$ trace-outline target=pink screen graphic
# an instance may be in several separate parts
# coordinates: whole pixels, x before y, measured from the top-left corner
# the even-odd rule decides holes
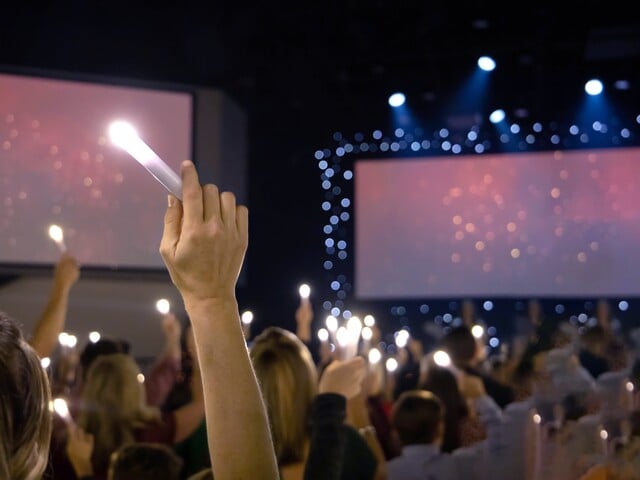
[[[409,159],[357,162],[355,169],[355,296],[365,299],[419,298],[480,296],[586,297],[636,295],[640,292],[640,148],[604,149]]]
[[[181,161],[192,156],[192,98],[190,93],[164,91],[0,74],[0,263],[25,264],[47,264],[55,260],[60,253],[47,234],[49,224],[56,224],[64,228],[66,247],[86,266],[152,269],[163,266],[157,250],[161,232],[167,192],[140,164],[108,141],[106,132],[111,121],[118,119],[130,121],[144,140],[176,171]]]

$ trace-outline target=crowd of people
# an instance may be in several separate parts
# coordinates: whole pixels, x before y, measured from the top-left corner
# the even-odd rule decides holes
[[[460,320],[443,330],[434,347],[409,336],[394,355],[394,369],[371,353],[383,336],[378,327],[352,351],[339,342],[313,341],[314,312],[310,301],[303,299],[296,314],[296,332],[270,326],[252,338],[240,320],[234,289],[248,243],[248,211],[228,192],[221,192],[213,185],[201,185],[192,162],[182,164],[183,201],[169,196],[160,251],[172,280],[182,297],[189,321],[183,323],[169,312],[162,320],[165,344],[152,365],[143,369],[130,352],[128,340],[108,337],[61,351],[57,340],[64,330],[69,298],[81,272],[73,256],[64,253],[55,268],[50,298],[32,332],[22,332],[18,322],[0,313],[0,479],[127,480],[163,479],[404,480],[488,479],[507,480],[640,479],[640,369],[638,336],[613,320],[607,301],[600,301],[594,321],[584,325],[545,319],[538,302],[532,300],[529,316],[509,342],[510,348],[497,356],[488,355],[486,329],[466,302]],[[49,367],[42,360],[55,359]]]

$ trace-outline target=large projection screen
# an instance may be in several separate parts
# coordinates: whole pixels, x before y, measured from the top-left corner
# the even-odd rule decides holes
[[[85,267],[138,269],[145,270],[163,268],[158,249],[167,192],[148,172],[124,152],[113,146],[106,138],[107,127],[114,119],[125,119],[134,124],[142,138],[174,169],[178,169],[181,161],[192,156],[193,95],[188,92],[121,86],[14,75],[0,74],[0,265],[36,265],[53,263],[60,253],[47,235],[48,224],[57,224],[64,228],[68,248]]]
[[[609,148],[605,149],[579,150],[358,161],[355,167],[355,292],[359,299],[403,299],[498,296],[509,297],[609,297],[638,295],[640,291],[640,148]]]

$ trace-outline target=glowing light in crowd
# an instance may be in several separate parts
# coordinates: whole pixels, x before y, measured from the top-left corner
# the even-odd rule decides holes
[[[405,95],[402,93],[398,92],[393,94],[389,96],[388,102],[390,106],[396,108],[401,106],[405,103],[406,99]]]
[[[67,249],[64,240],[64,233],[62,228],[59,225],[51,224],[48,230],[48,234],[51,239],[55,242],[62,253],[66,252]]]
[[[396,359],[392,357],[386,360],[385,365],[387,372],[392,373],[396,371],[398,367],[398,363]]]
[[[254,316],[252,312],[247,310],[243,312],[241,316],[241,320],[243,324],[247,325],[251,324],[254,318]]]
[[[140,383],[144,383],[145,381],[145,377],[142,373],[138,373],[140,374],[137,374],[137,381]]]
[[[373,327],[375,324],[375,319],[373,315],[366,315],[363,320],[364,321],[364,325],[368,327]]]
[[[534,414],[532,418],[534,423],[537,424],[541,424],[542,419],[540,415],[536,413],[537,414]]]
[[[327,317],[325,322],[327,330],[330,332],[336,332],[338,329],[338,322],[337,318],[332,315],[327,316]]]
[[[433,353],[433,359],[436,365],[440,367],[446,368],[450,366],[451,366],[451,361],[450,356],[446,352],[442,350],[439,350]]]
[[[368,355],[368,359],[370,364],[374,365],[379,363],[382,358],[382,354],[377,348],[373,348],[369,351]]]
[[[42,358],[41,359],[41,364],[44,369],[48,368],[49,367],[51,363],[51,359],[48,357],[44,357]]]
[[[179,175],[170,168],[139,136],[136,130],[130,123],[118,120],[110,124],[108,131],[108,135],[112,143],[118,147],[124,150],[143,166],[152,176],[177,198],[182,199],[182,183]]]
[[[481,56],[480,58],[479,56],[477,63],[478,67],[484,71],[488,71],[486,72],[493,71],[496,67],[496,63],[494,59],[488,56]]]
[[[606,430],[602,429],[600,432],[600,438],[603,440],[607,440],[608,438],[608,432]]]
[[[474,325],[471,330],[472,335],[477,339],[478,339],[482,338],[485,332],[484,328],[480,325]]]
[[[156,301],[156,308],[159,313],[165,315],[169,313],[170,311],[170,303],[167,299],[163,298],[160,299]]]
[[[307,299],[309,298],[311,293],[311,289],[309,285],[305,284],[301,284],[299,288],[299,294],[302,299]]]
[[[399,348],[404,348],[407,344],[410,337],[409,332],[406,330],[400,330],[394,335],[395,339],[396,346]]]
[[[349,333],[346,327],[342,326],[341,326],[337,329],[336,338],[339,346],[342,348],[346,347],[349,343]]]
[[[67,403],[63,398],[55,398],[53,401],[53,408],[56,413],[62,418],[66,420],[70,420],[70,414]]]
[[[323,328],[320,328],[317,333],[318,339],[323,342],[324,342],[328,341],[329,337],[329,333],[327,329]]]
[[[363,339],[363,340],[368,341],[372,339],[373,334],[373,330],[369,327],[365,326],[362,330],[361,334]]]
[[[101,336],[101,334],[100,333],[96,331],[93,331],[89,333],[89,339],[91,343],[96,343],[100,340]]]
[[[58,340],[60,345],[64,347],[67,347],[72,348],[76,346],[77,342],[77,337],[74,335],[69,334],[66,332],[61,332],[58,336]]]
[[[634,385],[631,381],[627,381],[625,385],[627,392],[633,392],[634,390]]]

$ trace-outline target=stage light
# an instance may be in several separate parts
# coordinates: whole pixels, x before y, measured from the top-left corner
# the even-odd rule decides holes
[[[627,80],[618,80],[614,83],[614,87],[619,90],[629,90],[630,88],[630,82]]]
[[[588,94],[593,96],[601,94],[603,90],[603,85],[601,81],[597,79],[591,79],[585,83],[585,92]]]
[[[480,69],[487,72],[493,71],[496,67],[496,63],[493,58],[492,58],[488,56],[482,56],[478,58],[477,64]]]
[[[492,112],[489,117],[490,122],[496,124],[503,121],[504,120],[506,116],[505,111],[501,109],[497,109]]]
[[[402,93],[398,92],[393,94],[389,97],[388,102],[391,107],[396,108],[401,106],[405,104],[406,99],[405,95]]]

